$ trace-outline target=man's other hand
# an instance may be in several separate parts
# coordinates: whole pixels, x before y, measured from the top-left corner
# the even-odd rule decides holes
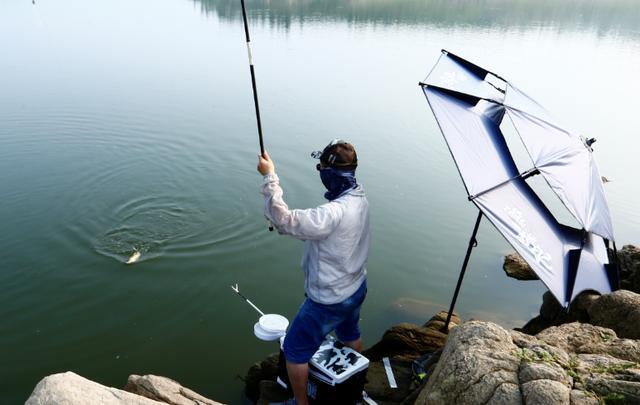
[[[263,156],[259,155],[258,158],[258,163],[257,168],[258,172],[264,176],[264,175],[273,174],[275,173],[275,168],[273,163],[268,153],[265,151]]]

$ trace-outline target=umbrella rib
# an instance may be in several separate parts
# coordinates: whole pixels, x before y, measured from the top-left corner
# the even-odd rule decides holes
[[[477,198],[504,185],[516,179],[520,178],[525,179],[532,176],[540,173],[538,169],[535,167],[528,170],[506,180],[497,184],[474,195],[468,197],[469,201],[472,201]]]

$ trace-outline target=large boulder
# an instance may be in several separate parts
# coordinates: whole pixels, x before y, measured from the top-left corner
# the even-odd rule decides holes
[[[191,405],[195,404],[202,405],[220,405],[220,403],[207,398],[189,389],[182,386],[177,382],[166,377],[151,375],[146,375],[142,376],[136,375],[130,375],[124,389],[129,392],[168,404],[175,405]]]
[[[563,309],[551,293],[547,291],[543,296],[543,301],[540,311],[540,315],[529,321],[520,331],[533,335],[537,334],[547,328],[573,322],[589,323],[598,326],[613,329],[619,337],[640,339],[640,294],[625,290],[618,290],[612,293],[601,296],[596,293],[586,291],[578,295],[571,304],[568,311]]]
[[[620,268],[620,280],[621,288],[640,293],[640,248],[632,245],[625,245],[618,253],[618,257]]]
[[[92,405],[96,404],[107,405],[159,405],[163,403],[156,401],[135,394],[114,388],[104,386],[80,376],[72,372],[66,372],[48,376],[44,378],[38,383],[30,397],[26,400],[26,405]]]
[[[558,302],[551,292],[547,291],[543,295],[542,303],[539,315],[531,320],[519,330],[529,334],[534,335],[551,326],[555,326],[572,322],[589,322],[590,318],[588,311],[595,301],[599,299],[600,295],[594,292],[588,291],[583,292],[575,298],[568,310],[565,310]]]
[[[528,405],[541,404],[592,405],[604,403],[640,404],[640,343],[635,340],[618,338],[613,330],[577,322],[549,328],[534,337],[517,331],[507,331],[494,323],[472,321],[463,324],[452,331],[443,352],[440,360],[427,384],[419,394],[415,404],[524,404]]]
[[[521,362],[513,354],[517,349],[508,332],[495,324],[476,321],[469,321],[452,330],[439,362],[425,387],[416,400],[416,404],[476,404],[491,403],[514,404],[522,402],[518,383],[518,369]]]
[[[637,299],[628,294],[620,296],[614,294],[610,296],[606,295],[600,299],[600,294],[586,290],[577,296],[566,310],[557,301],[550,292],[545,292],[539,315],[532,319],[519,330],[534,335],[549,327],[577,321],[590,323],[614,329],[619,337],[640,338],[640,328],[635,326],[640,324],[640,314],[633,308],[638,308]],[[640,248],[632,245],[626,245],[618,253],[618,260],[620,271],[620,287],[634,293],[640,293]],[[516,274],[526,274],[528,266],[517,254],[512,254],[505,257],[504,268],[508,275],[521,279],[527,279]],[[592,311],[591,307],[596,301],[600,302]]]
[[[640,295],[626,290],[618,290],[611,294],[605,295],[595,301],[588,311],[590,318],[590,322],[595,325],[613,329],[619,337],[635,339],[640,339]]]

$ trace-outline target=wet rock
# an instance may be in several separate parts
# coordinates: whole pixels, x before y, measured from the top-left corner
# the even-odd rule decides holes
[[[440,331],[413,324],[406,323],[402,323],[387,330],[384,334],[381,341],[362,353],[372,361],[377,361],[385,357],[404,357],[408,359],[413,359],[424,353],[431,352],[443,347],[447,338],[446,334]]]
[[[275,381],[269,380],[261,380],[259,383],[259,398],[257,401],[257,405],[266,405],[274,403],[281,403],[285,402],[292,397],[292,394],[286,390]]]
[[[367,382],[364,389],[370,397],[379,403],[389,402],[392,403],[401,403],[417,387],[412,385],[412,376],[411,361],[401,358],[391,358],[390,362],[395,379],[398,387],[394,389],[390,387],[384,366],[381,361],[371,362],[367,374]]]
[[[619,337],[635,339],[640,339],[640,295],[626,290],[618,290],[611,294],[605,295],[600,298],[589,308],[590,322],[595,325],[613,329]]]
[[[163,403],[128,392],[114,388],[104,386],[80,376],[72,372],[66,372],[48,376],[44,378],[38,383],[30,397],[26,400],[26,405],[89,405],[93,404],[114,405],[158,405]]]
[[[621,288],[635,292],[640,294],[640,248],[632,245],[625,245],[618,253],[618,257],[620,268],[620,280]]]
[[[166,377],[151,375],[146,375],[142,376],[136,375],[130,375],[124,389],[129,392],[171,405],[191,405],[195,404],[202,405],[219,405],[220,403],[207,398],[189,389],[182,386],[177,382]]]
[[[523,258],[517,253],[513,253],[506,255],[504,260],[503,269],[508,277],[514,278],[518,280],[538,280],[539,278]]]
[[[273,353],[261,362],[256,363],[250,367],[244,379],[245,381],[245,393],[250,400],[257,402],[261,394],[261,389],[260,382],[264,380],[275,382],[278,372],[278,367],[279,353]]]
[[[440,311],[422,326],[429,328],[440,331],[442,331],[444,328],[448,314],[448,311]],[[457,313],[453,312],[448,326],[448,331],[461,323],[461,319]]]

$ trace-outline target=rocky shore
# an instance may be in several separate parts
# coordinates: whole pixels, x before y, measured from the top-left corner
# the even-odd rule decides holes
[[[525,404],[529,405],[546,404],[586,405],[607,404],[640,404],[640,282],[640,248],[628,245],[619,252],[622,290],[603,296],[586,292],[576,299],[567,313],[548,292],[544,296],[539,315],[517,330],[508,330],[494,323],[475,320],[463,322],[454,314],[448,334],[442,331],[447,312],[439,312],[423,325],[403,323],[392,327],[385,332],[380,341],[364,352],[370,360],[365,391],[377,404]],[[208,404],[218,404],[165,377],[131,375],[124,390],[103,386],[68,372],[45,377],[36,387],[26,404]],[[247,396],[258,403],[275,402],[284,399],[274,382],[277,371],[277,352],[250,368],[245,379]],[[505,258],[504,271],[520,280],[535,279],[515,256]],[[390,388],[382,361],[382,357],[389,357],[398,388]]]

